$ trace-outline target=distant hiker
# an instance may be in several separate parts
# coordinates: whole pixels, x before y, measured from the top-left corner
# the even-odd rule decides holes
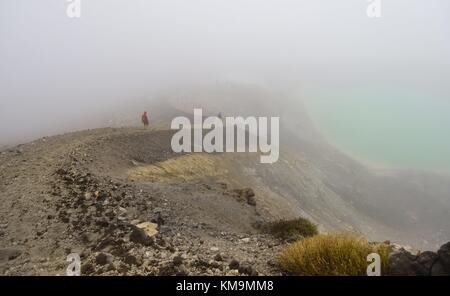
[[[145,111],[142,116],[141,119],[142,123],[144,124],[144,128],[148,127],[149,123],[148,114],[147,116],[147,111]]]

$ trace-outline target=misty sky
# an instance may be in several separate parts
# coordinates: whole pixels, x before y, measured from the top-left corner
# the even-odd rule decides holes
[[[220,80],[242,83],[254,83],[269,87],[289,89],[293,91],[347,88],[351,86],[389,89],[394,85],[399,88],[435,93],[435,97],[450,99],[450,2],[446,0],[382,0],[382,19],[371,19],[366,16],[367,0],[291,0],[132,0],[82,0],[81,19],[69,19],[66,14],[67,1],[61,0],[1,0],[0,5],[0,146],[31,137],[54,133],[109,105],[151,96],[161,88]]]

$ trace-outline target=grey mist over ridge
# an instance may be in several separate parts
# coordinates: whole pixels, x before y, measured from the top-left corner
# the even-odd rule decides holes
[[[0,63],[0,144],[5,145],[26,141],[33,138],[92,126],[86,119],[104,110],[138,100],[151,98],[162,89],[184,85],[230,81],[235,83],[264,85],[268,89],[281,89],[285,92],[303,90],[336,90],[342,87],[362,87],[374,93],[379,86],[393,85],[397,88],[432,90],[448,98],[449,90],[449,27],[447,13],[449,6],[448,1],[384,1],[382,19],[369,19],[366,15],[367,2],[355,0],[338,3],[326,0],[316,1],[197,1],[193,4],[182,1],[136,1],[128,4],[118,0],[82,1],[82,15],[80,19],[70,19],[64,14],[68,3],[51,1],[2,1],[0,12]]]

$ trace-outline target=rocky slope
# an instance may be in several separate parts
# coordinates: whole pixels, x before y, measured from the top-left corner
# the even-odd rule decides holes
[[[203,178],[175,183],[132,178],[129,173],[139,167],[157,164],[180,156],[173,154],[169,146],[171,132],[128,128],[124,129],[103,129],[80,132],[42,139],[2,152],[0,158],[0,273],[8,275],[41,274],[64,274],[67,266],[66,255],[77,252],[81,257],[82,275],[115,274],[148,274],[152,275],[199,274],[217,275],[238,274],[280,274],[271,263],[284,243],[256,230],[259,225],[274,218],[269,211],[263,209],[250,189],[236,188],[216,178]]]
[[[440,247],[437,252],[427,251],[416,254],[409,252],[402,248],[398,249],[391,253],[389,257],[390,275],[395,276],[450,276],[450,241]]]
[[[86,275],[278,275],[282,273],[275,264],[275,256],[289,243],[262,232],[260,226],[277,219],[304,216],[327,223],[332,223],[349,208],[331,194],[303,162],[285,154],[279,163],[269,168],[259,166],[257,155],[211,154],[174,154],[170,148],[171,131],[134,128],[107,128],[84,131],[46,138],[0,152],[0,275],[49,275],[66,274],[68,254],[77,253],[81,258],[81,274]],[[390,257],[392,275],[443,275],[449,272],[448,247],[446,243],[437,253],[425,252],[414,255],[401,249],[394,251]],[[302,193],[309,192],[313,197],[303,196],[299,205],[288,193],[295,194],[298,183],[303,186]],[[335,229],[344,229],[350,222],[342,221]],[[299,176],[295,182],[291,175]],[[313,199],[315,193],[322,197]]]

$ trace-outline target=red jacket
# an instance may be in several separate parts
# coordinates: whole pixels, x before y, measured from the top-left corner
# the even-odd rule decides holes
[[[149,120],[147,114],[147,112],[143,112],[145,113],[143,114],[141,119],[143,124],[145,125],[149,125]]]

